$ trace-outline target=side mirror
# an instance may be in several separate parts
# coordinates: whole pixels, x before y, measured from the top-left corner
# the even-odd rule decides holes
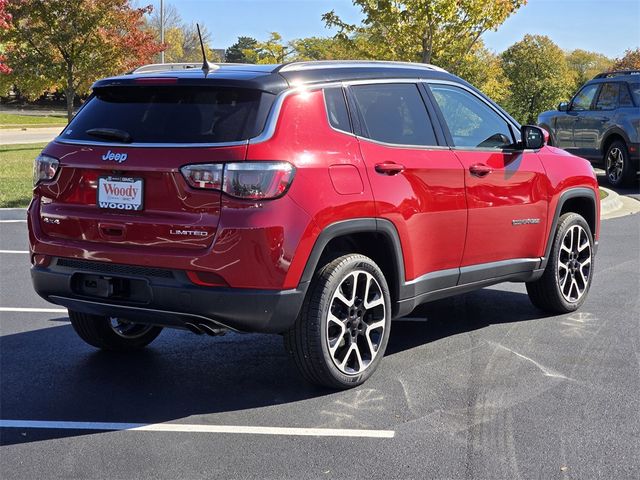
[[[522,145],[524,149],[530,149],[537,150],[541,148],[545,145],[545,133],[543,129],[539,127],[530,125],[526,125],[521,127],[521,131]]]
[[[564,102],[559,103],[558,108],[557,106],[558,111],[560,111],[565,112],[569,110],[569,102],[563,101]]]

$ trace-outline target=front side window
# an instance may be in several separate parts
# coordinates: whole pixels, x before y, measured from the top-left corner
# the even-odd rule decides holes
[[[442,113],[453,140],[454,146],[459,147],[488,148],[503,148],[514,143],[512,133],[506,121],[484,102],[474,95],[459,87],[447,85],[431,84],[430,88]]]
[[[589,110],[593,101],[595,95],[598,88],[598,84],[594,84],[586,86],[579,91],[574,98],[571,104],[571,110],[578,111],[582,111]]]
[[[433,146],[437,145],[434,131],[426,108],[416,84],[377,84],[352,86],[351,90],[363,120],[364,126],[363,135],[370,139],[386,143],[404,145]]]
[[[617,108],[619,89],[619,83],[605,83],[601,88],[595,108],[597,110],[612,110]]]

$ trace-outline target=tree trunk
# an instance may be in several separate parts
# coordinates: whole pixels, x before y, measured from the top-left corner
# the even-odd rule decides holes
[[[64,88],[65,93],[67,108],[67,118],[69,124],[73,117],[73,106],[75,95],[75,89],[73,83],[73,76],[72,65],[68,63],[67,66],[67,84],[65,90]]]

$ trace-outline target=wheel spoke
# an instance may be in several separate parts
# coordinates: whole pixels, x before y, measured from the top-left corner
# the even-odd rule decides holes
[[[387,319],[384,297],[380,284],[370,272],[358,270],[346,274],[334,292],[327,316],[325,333],[328,352],[337,368],[344,374],[353,375],[360,373],[369,366],[376,356],[385,331]]]

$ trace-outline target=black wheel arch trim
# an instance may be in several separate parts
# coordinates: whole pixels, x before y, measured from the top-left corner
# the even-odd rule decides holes
[[[393,265],[398,282],[390,286],[393,298],[397,300],[401,296],[402,288],[406,281],[404,266],[404,259],[399,235],[393,223],[389,220],[377,218],[358,218],[345,220],[330,224],[323,229],[316,240],[311,252],[308,258],[299,283],[299,289],[306,289],[314,274],[325,248],[332,239],[358,233],[373,233],[383,235],[388,241],[393,251]]]
[[[602,155],[604,161],[604,157],[607,153],[605,148],[610,142],[611,137],[615,135],[616,136],[621,138],[628,150],[629,143],[631,143],[629,137],[625,131],[619,127],[615,126],[608,130],[602,137],[602,141],[599,149]]]
[[[582,187],[576,187],[563,191],[560,195],[555,211],[549,234],[543,257],[542,258],[540,268],[544,269],[548,261],[553,242],[555,238],[556,230],[561,212],[564,205],[568,200],[575,198],[586,198],[592,202],[594,211],[595,218],[594,221],[596,228],[599,220],[599,213],[597,209],[597,201],[596,192],[590,188]],[[597,231],[593,231],[592,234],[594,238],[594,256],[597,249],[597,243],[595,237]]]

